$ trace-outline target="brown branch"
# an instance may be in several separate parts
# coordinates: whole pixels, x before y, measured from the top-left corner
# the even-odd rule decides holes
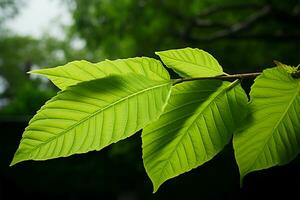
[[[271,7],[267,5],[268,6],[264,6],[262,9],[251,15],[243,21],[235,24],[230,27],[227,29],[221,30],[216,32],[212,34],[208,37],[204,38],[200,38],[200,40],[207,40],[209,41],[223,38],[231,35],[241,31],[249,28],[259,20],[261,19],[270,13],[271,9]]]
[[[261,4],[251,3],[244,3],[242,4],[236,4],[218,5],[209,7],[203,10],[202,11],[197,17],[205,17],[213,14],[222,12],[230,10],[250,9],[255,9],[263,7],[262,6]]]
[[[174,35],[181,38],[189,43],[194,42],[211,42],[216,40],[225,38],[228,39],[241,40],[245,39],[250,40],[262,40],[274,42],[290,41],[291,42],[294,40],[300,41],[300,34],[296,28],[300,22],[300,17],[298,12],[288,13],[284,10],[280,10],[272,5],[252,4],[243,3],[245,4],[218,5],[210,7],[202,11],[198,16],[193,19],[186,18],[186,27],[179,33],[171,33]],[[230,12],[241,8],[243,12],[247,9],[256,9],[257,11],[247,17],[243,20],[232,25],[226,23],[222,21],[216,21],[211,19],[207,19],[206,16],[210,17],[211,14],[218,13],[225,11]],[[244,30],[250,29],[262,20],[268,17],[268,19],[273,18],[278,21],[283,22],[280,24],[295,24],[295,30],[290,30],[286,29],[278,30],[278,29],[271,32],[247,32]],[[205,35],[196,35],[193,29],[197,29],[199,27],[201,31],[204,28],[218,28],[222,29]]]
[[[300,32],[293,32],[285,33],[279,32],[277,33],[258,33],[243,35],[232,35],[227,37],[226,39],[230,39],[249,40],[261,40],[275,42],[285,41],[289,41],[294,42],[300,40]]]
[[[218,22],[206,19],[204,19],[196,18],[194,21],[194,25],[198,27],[216,27],[227,28],[230,26],[227,24],[222,22]]]

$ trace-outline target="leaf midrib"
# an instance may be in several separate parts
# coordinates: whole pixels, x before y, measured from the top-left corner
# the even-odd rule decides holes
[[[80,124],[84,122],[98,114],[103,111],[121,102],[127,100],[132,97],[136,96],[149,90],[153,90],[153,89],[165,86],[171,84],[171,82],[169,81],[162,84],[156,85],[155,86],[144,89],[136,93],[130,94],[130,95],[120,99],[100,109],[88,116],[80,120],[68,128],[59,133],[56,137],[51,138],[42,143],[38,145],[34,148],[27,152],[31,152],[29,157],[31,157],[31,153],[38,149],[42,146],[53,141],[54,140],[60,137],[66,133],[74,128],[75,128]]]
[[[261,152],[263,152],[265,148],[274,134],[275,131],[278,127],[281,122],[282,124],[282,121],[288,112],[291,106],[294,102],[297,96],[300,91],[300,83],[299,81],[295,94],[292,98],[292,99],[289,103],[286,109],[283,113],[283,114],[279,119],[275,125],[270,133],[270,135],[267,139],[265,143],[257,155],[254,161],[253,162],[253,163],[249,169],[250,169],[251,172],[251,170],[256,163],[261,154]],[[249,170],[245,172],[245,174],[249,172]]]
[[[210,99],[211,95],[209,98],[210,100],[208,104],[203,107],[190,123],[188,126],[183,129],[180,130],[180,132],[183,130],[189,130],[190,128],[194,123],[201,113],[208,108],[211,104],[217,98],[225,92],[226,92],[234,86],[234,85],[239,82],[237,81],[232,82],[232,83],[225,87],[220,91],[216,94]],[[167,161],[162,168],[161,172],[159,178],[160,176],[159,182],[161,181],[162,177],[164,171],[166,166],[170,161],[169,162],[170,158],[174,155],[174,153],[178,147],[178,146],[181,142],[184,137],[188,134],[188,131],[187,131],[185,132],[184,132],[178,140],[178,141],[173,150],[169,155],[167,159],[166,159]],[[201,108],[201,104],[200,107],[198,108]],[[222,87],[221,85],[220,87]]]

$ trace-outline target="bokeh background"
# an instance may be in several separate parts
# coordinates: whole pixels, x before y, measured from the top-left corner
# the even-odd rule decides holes
[[[250,174],[245,178],[243,187],[239,188],[239,176],[231,145],[227,145],[223,151],[213,159],[197,169],[165,182],[156,194],[152,194],[152,185],[144,170],[141,155],[140,132],[126,140],[108,147],[101,151],[41,162],[27,161],[12,167],[8,167],[28,121],[45,101],[55,95],[58,90],[45,79],[25,73],[33,69],[63,65],[69,61],[83,59],[95,62],[108,58],[112,59],[139,56],[148,56],[158,58],[154,55],[154,51],[187,47],[195,47],[203,49],[215,56],[227,73],[260,71],[265,68],[274,66],[273,59],[295,66],[300,63],[300,0],[251,0],[247,1],[231,0],[0,0],[0,199],[20,198],[25,199],[108,199],[124,200],[157,199],[269,199],[277,198],[290,199],[300,199],[300,156],[289,164]],[[243,86],[247,92],[252,80],[244,80]]]

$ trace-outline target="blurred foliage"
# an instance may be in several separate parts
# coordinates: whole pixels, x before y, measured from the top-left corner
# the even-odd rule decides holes
[[[2,82],[6,89],[0,96],[11,101],[17,97],[21,99],[20,91],[28,87],[37,88],[43,91],[39,85],[46,81],[31,81],[26,72],[33,68],[58,66],[72,60],[85,59],[96,62],[108,58],[112,59],[137,56],[148,56],[155,57],[154,52],[160,50],[179,48],[187,46],[200,48],[212,53],[220,62],[228,72],[256,71],[271,66],[274,59],[290,64],[297,65],[299,61],[300,47],[300,0],[291,0],[284,2],[280,0],[251,0],[243,3],[237,0],[192,0],[188,1],[182,0],[175,1],[169,0],[92,0],[88,1],[82,0],[68,0],[66,4],[70,9],[74,22],[66,33],[67,37],[62,41],[48,36],[38,39],[11,34],[7,35],[0,28],[0,71]],[[0,5],[1,14],[0,21],[4,21],[15,15],[25,1],[1,0]],[[76,42],[82,42],[86,44],[85,48],[73,48]],[[34,94],[27,94],[34,99]],[[29,80],[31,84],[23,84]]]
[[[88,1],[82,0],[73,0],[70,5],[74,21],[72,28],[73,33],[78,35],[86,41],[87,46],[94,54],[95,59],[128,57],[145,55],[154,56],[153,51],[177,48],[188,46],[201,48],[210,52],[218,58],[228,71],[242,71],[257,70],[271,65],[273,59],[281,60],[293,64],[299,62],[300,42],[300,0],[283,1],[279,0],[252,0],[244,2],[236,0],[192,0],[188,1],[182,0],[175,1],[169,0],[92,0]]]
[[[53,90],[38,88],[40,81],[27,81],[23,83],[22,84],[22,85],[11,100],[10,100],[9,104],[2,109],[0,113],[0,115],[17,116],[23,116],[32,115],[49,99],[56,94]]]
[[[84,59],[86,52],[84,49],[80,50],[73,49],[70,41],[61,41],[55,38],[47,37],[38,40],[30,37],[12,35],[10,36],[0,37],[0,76],[2,80],[1,89],[4,90],[0,96],[0,98],[4,99],[9,102],[8,106],[0,110],[0,114],[21,114],[25,115],[34,114],[45,101],[55,94],[56,89],[47,87],[48,81],[35,76],[30,75],[26,73],[33,69],[45,67],[52,67],[64,64],[69,61],[77,59]]]
[[[57,89],[47,86],[49,82],[45,79],[35,76],[30,75],[26,73],[33,69],[47,67],[52,67],[64,64],[72,60],[86,58],[88,54],[86,49],[74,49],[74,41],[69,38],[63,39],[54,38],[46,35],[39,39],[33,38],[30,36],[22,36],[18,35],[7,28],[5,23],[17,15],[19,11],[27,3],[22,0],[0,0],[0,115],[32,115],[44,104],[46,100],[55,95]]]

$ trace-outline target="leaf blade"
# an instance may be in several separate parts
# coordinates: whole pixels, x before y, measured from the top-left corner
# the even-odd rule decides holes
[[[227,83],[222,83],[219,81],[197,81],[182,83],[177,85],[172,89],[172,93],[165,110],[158,120],[149,125],[144,129],[142,134],[143,148],[143,157],[145,169],[153,184],[155,193],[164,181],[195,168],[213,158],[229,141],[238,121],[242,117],[243,111],[247,101],[247,97],[239,85],[234,85]],[[234,98],[238,98],[242,102],[237,102]]]
[[[31,71],[31,73],[36,74],[44,75],[48,77],[56,86],[63,90],[72,85],[74,85],[84,81],[87,81],[106,77],[110,75],[120,75],[130,73],[134,73],[138,74],[143,75],[153,80],[169,80],[170,78],[168,73],[159,61],[151,58],[143,57],[137,57],[135,58],[122,59],[112,60],[107,60],[97,63],[91,63],[87,61],[83,60],[79,61],[74,61],[62,66],[59,66],[54,68],[42,69]]]
[[[130,136],[150,122],[158,118],[165,106],[170,93],[171,81],[154,81],[138,75],[133,75],[113,76],[87,82],[80,83],[61,92],[56,96],[45,104],[30,121],[28,126],[25,130],[19,147],[14,157],[11,165],[26,160],[42,160],[68,156],[77,153],[84,153],[93,150],[99,150],[110,144]],[[143,98],[146,101],[138,101]],[[152,108],[152,111],[144,108]],[[154,102],[156,107],[153,110]],[[147,97],[152,94],[152,98]]]
[[[234,134],[233,143],[235,151],[236,160],[238,164],[240,172],[240,178],[242,182],[244,176],[253,171],[264,169],[277,165],[282,165],[292,160],[300,151],[300,137],[297,132],[300,128],[300,117],[298,113],[300,113],[300,83],[299,79],[293,79],[284,66],[264,70],[263,74],[258,76],[253,85],[250,94],[251,100],[249,105],[250,111],[246,119],[247,123],[236,133]]]
[[[167,66],[172,69],[182,77],[207,77],[220,75],[224,74],[223,70],[218,62],[213,56],[206,52],[202,50],[195,48],[191,48],[187,48],[157,52],[156,53]]]

